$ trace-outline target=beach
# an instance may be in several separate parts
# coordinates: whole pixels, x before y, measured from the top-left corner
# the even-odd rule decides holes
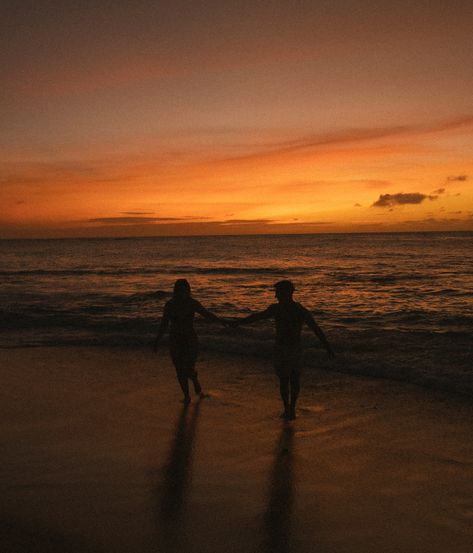
[[[147,348],[65,347],[1,349],[2,384],[1,419],[1,550],[7,552],[213,552],[270,551],[293,552],[435,552],[464,553],[471,552],[473,508],[473,406],[468,398],[438,390],[425,389],[411,384],[311,368],[305,371],[297,421],[281,422],[277,383],[267,360],[203,351],[199,363],[200,380],[210,397],[194,402],[185,410],[166,348],[160,349],[156,357]]]

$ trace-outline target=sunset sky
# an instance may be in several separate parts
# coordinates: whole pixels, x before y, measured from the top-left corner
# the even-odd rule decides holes
[[[473,230],[473,11],[471,1],[304,1],[136,2],[11,2],[2,8],[0,27],[2,83],[0,91],[0,238],[37,237],[387,231],[410,230]]]

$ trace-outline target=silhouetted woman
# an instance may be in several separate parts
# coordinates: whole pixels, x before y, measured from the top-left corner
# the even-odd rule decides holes
[[[186,279],[178,279],[175,283],[172,298],[165,305],[164,311],[154,345],[155,352],[162,336],[170,325],[169,345],[171,357],[176,370],[178,380],[184,395],[184,403],[189,403],[191,399],[189,393],[189,378],[192,382],[196,394],[202,394],[202,390],[195,367],[198,351],[198,340],[193,323],[195,313],[198,313],[205,318],[225,325],[225,322],[206,309],[196,300],[191,295],[191,289],[189,283]]]

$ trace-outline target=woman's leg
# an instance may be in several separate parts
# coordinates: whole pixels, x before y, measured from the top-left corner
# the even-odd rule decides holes
[[[196,337],[192,341],[189,348],[188,355],[188,371],[189,377],[192,381],[194,388],[195,394],[202,394],[202,388],[200,383],[198,379],[198,375],[195,369],[196,364],[198,356],[198,341]]]
[[[170,344],[170,351],[172,360],[175,367],[178,381],[184,395],[184,402],[188,404],[191,400],[189,390],[189,384],[188,379],[192,378],[195,388],[196,384],[193,378],[193,375],[197,376],[194,370],[194,367],[196,356],[194,352],[193,344],[189,344],[187,340],[180,337],[171,337]]]
[[[184,395],[184,402],[190,402],[191,400],[189,392],[189,388],[188,379],[187,375],[182,371],[176,368],[178,381],[180,385],[182,391]]]

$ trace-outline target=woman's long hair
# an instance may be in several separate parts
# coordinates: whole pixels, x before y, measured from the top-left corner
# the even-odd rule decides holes
[[[191,297],[191,288],[189,282],[185,279],[177,279],[174,285],[173,292],[173,299],[179,300],[183,300],[187,299]]]

